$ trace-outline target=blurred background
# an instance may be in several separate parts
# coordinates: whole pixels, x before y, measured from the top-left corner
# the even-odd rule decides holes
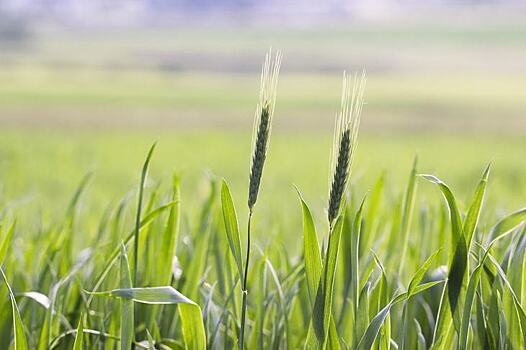
[[[183,201],[190,212],[207,194],[207,177],[227,178],[240,205],[245,204],[253,114],[258,98],[260,68],[269,47],[283,50],[283,63],[269,157],[265,170],[259,207],[272,218],[282,217],[284,208],[299,209],[292,183],[297,184],[316,209],[322,211],[326,202],[329,148],[335,114],[339,106],[342,71],[367,71],[368,79],[362,125],[353,178],[357,193],[365,193],[384,171],[390,195],[396,199],[403,190],[414,156],[419,155],[419,171],[439,176],[452,185],[462,203],[469,198],[486,163],[494,162],[489,194],[500,209],[510,210],[526,203],[526,5],[523,1],[503,0],[464,1],[444,0],[407,1],[403,0],[258,1],[252,0],[91,0],[0,0],[0,193],[2,202],[34,213],[35,208],[51,218],[62,213],[81,178],[90,171],[93,175],[87,202],[94,217],[136,188],[140,167],[151,142],[159,141],[152,163],[151,187],[160,181],[167,184],[173,171],[181,172],[183,180]]]

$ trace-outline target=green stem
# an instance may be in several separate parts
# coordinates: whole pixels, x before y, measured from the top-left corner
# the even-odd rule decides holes
[[[239,349],[242,350],[244,349],[244,338],[246,318],[247,300],[247,296],[248,292],[247,288],[248,270],[250,256],[251,236],[251,227],[252,209],[249,209],[249,212],[247,228],[247,249],[245,265],[245,269],[243,278],[242,293],[242,305],[241,326],[239,342]]]

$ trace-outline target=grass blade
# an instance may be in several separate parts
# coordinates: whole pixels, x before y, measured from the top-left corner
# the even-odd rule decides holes
[[[180,180],[178,176],[174,174],[173,179],[173,188],[172,201],[176,203],[175,205],[171,207],[167,224],[162,236],[162,243],[160,249],[157,267],[157,279],[160,284],[169,284],[172,276],[172,261],[176,251],[176,247],[179,229],[180,215]]]
[[[121,350],[129,350],[134,342],[134,305],[132,300],[122,299],[121,304]],[[120,286],[125,289],[132,287],[132,283],[127,253],[124,245],[121,241],[120,275]]]
[[[154,150],[156,146],[156,143],[153,143],[149,150],[142,169],[139,189],[137,209],[135,225],[134,238],[134,258],[133,281],[133,286],[137,286],[138,262],[138,254],[139,236],[141,224],[141,220],[143,200],[143,194],[150,161]]]
[[[344,220],[344,216],[340,215],[337,219],[329,236],[329,240],[322,274],[317,291],[312,317],[312,331],[309,330],[309,334],[305,348],[313,349],[317,349],[325,346],[331,318],[331,312],[333,293],[334,279],[341,235]]]
[[[183,336],[186,348],[190,350],[202,350],[206,349],[206,336],[200,307],[194,303],[183,303],[178,305],[178,309],[181,319]]]
[[[172,287],[170,286],[163,286],[159,287],[133,288],[125,288],[112,290],[109,294],[114,297],[122,298],[128,300],[132,300],[138,303],[155,305],[156,304],[162,305],[163,304],[181,304],[179,303],[195,304],[194,302]]]
[[[206,338],[203,320],[200,307],[194,302],[172,287],[170,286],[161,286],[159,287],[133,288],[126,288],[118,289],[107,292],[98,292],[93,294],[101,296],[111,296],[120,298],[124,301],[131,303],[135,302],[145,304],[155,305],[178,304],[178,309],[182,325],[183,336],[187,349],[196,350],[206,349]]]
[[[15,228],[16,222],[13,222],[9,228],[6,232],[4,237],[0,237],[0,264],[1,266],[3,262],[6,257],[8,248],[10,244]],[[1,230],[0,232],[0,236],[2,234]]]
[[[489,174],[491,167],[490,163],[486,168],[480,181],[478,185],[465,219],[464,222],[463,230],[468,250],[471,244],[471,241],[477,225],[479,219],[482,206],[487,185]]]
[[[452,315],[454,321],[455,329],[460,333],[461,315],[458,306],[462,309],[463,297],[467,283],[468,257],[468,251],[465,237],[463,231],[461,219],[456,200],[451,190],[443,181],[432,175],[424,175],[422,177],[438,186],[442,193],[447,203],[450,212],[451,224],[451,243],[449,257],[449,270],[448,277],[447,294]]]
[[[225,180],[223,180],[221,188],[221,199],[223,216],[228,243],[238,269],[238,273],[241,280],[243,276],[242,257],[239,230],[237,216],[231,194],[228,186]]]
[[[400,302],[407,300],[408,296],[407,292],[402,294],[400,294],[394,298],[373,318],[369,324],[365,333],[358,343],[357,349],[362,350],[371,349],[375,341],[380,329],[390,312],[393,306]],[[434,281],[436,282],[431,282],[420,285],[414,289],[413,296],[417,294],[421,293],[438,284],[445,281]]]
[[[304,251],[305,273],[308,291],[310,298],[311,305],[313,308],[315,301],[318,287],[322,270],[322,263],[320,250],[313,219],[309,208],[298,191],[298,193],[302,207],[303,217],[303,233],[304,239],[303,241]]]
[[[425,274],[440,252],[440,249],[439,249],[429,257],[426,260],[418,269],[413,276],[410,282],[407,293],[409,298],[414,295],[415,294],[413,294],[416,288],[420,283]]]
[[[27,339],[24,331],[24,327],[21,319],[20,312],[17,305],[14,294],[7,280],[7,278],[2,268],[0,266],[0,271],[8,290],[11,303],[12,315],[13,322],[14,344],[14,350],[29,350]]]
[[[507,234],[511,232],[520,226],[526,219],[526,208],[522,208],[507,216],[501,219],[493,228],[489,236],[488,240],[493,240],[499,237]]]
[[[402,241],[402,251],[400,257],[401,258],[399,272],[402,276],[404,272],[405,262],[406,258],[409,239],[409,232],[417,189],[417,184],[416,180],[417,172],[418,157],[415,156],[406,191],[403,203],[403,207],[402,212],[400,228],[400,237]]]
[[[83,319],[82,314],[80,317],[79,324],[77,328],[77,330],[73,347],[73,350],[82,350],[83,348],[83,335],[84,337],[83,331],[84,333],[82,319]]]

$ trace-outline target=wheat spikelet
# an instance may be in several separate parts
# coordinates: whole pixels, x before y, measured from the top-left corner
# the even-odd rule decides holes
[[[354,156],[354,151],[357,139],[363,102],[365,83],[365,70],[360,76],[356,75],[350,76],[344,72],[341,105],[340,111],[336,118],[335,128],[330,160],[331,175],[329,179],[329,189],[328,218],[330,226],[338,215],[343,195],[344,195],[350,174],[351,166]]]
[[[272,119],[274,112],[278,79],[281,61],[281,52],[278,51],[273,60],[271,50],[266,56],[261,75],[261,83],[260,96],[255,115],[253,135],[253,148],[249,184],[248,206],[251,212],[256,202],[258,194],[265,160],[268,147],[268,141],[270,136],[271,130]]]

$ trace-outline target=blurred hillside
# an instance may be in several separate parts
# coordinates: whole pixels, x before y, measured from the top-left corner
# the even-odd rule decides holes
[[[0,124],[21,127],[99,128],[244,129],[250,125],[258,89],[259,71],[263,56],[269,47],[283,49],[284,57],[278,104],[279,126],[284,130],[313,129],[330,131],[329,125],[338,103],[342,70],[358,71],[366,68],[368,74],[367,117],[363,125],[366,132],[428,132],[521,134],[525,133],[526,37],[525,6],[519,1],[393,1],[389,0],[359,1],[337,0],[322,2],[307,0],[258,2],[249,0],[153,1],[52,1],[8,0],[0,3],[0,80]]]
[[[386,19],[416,17],[426,14],[433,16],[444,14],[451,18],[468,14],[485,14],[489,19],[500,12],[512,13],[523,12],[526,8],[524,1],[516,0],[424,0],[420,1],[404,0],[332,0],[328,1],[302,0],[281,1],[277,0],[262,1],[252,0],[96,0],[89,1],[74,0],[3,0],[0,4],[0,16],[26,19],[30,21],[50,21],[74,26],[85,25],[109,25],[173,24],[175,20],[180,23],[196,22],[205,25],[216,22],[223,23],[242,23],[246,24],[283,22],[289,24],[311,24],[315,23],[367,19]]]

